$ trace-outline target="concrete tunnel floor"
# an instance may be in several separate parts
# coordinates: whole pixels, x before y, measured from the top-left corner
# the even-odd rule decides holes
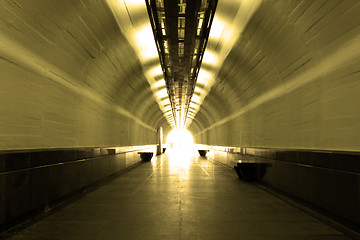
[[[153,158],[151,162],[145,162],[137,167],[123,174],[107,184],[91,192],[22,230],[8,238],[12,240],[25,239],[67,240],[76,239],[175,239],[240,239],[244,240],[275,239],[302,239],[335,240],[351,239],[338,230],[297,208],[285,201],[273,195],[254,184],[241,181],[233,169],[214,162],[210,157],[204,158],[199,156],[197,152],[184,153],[180,150],[168,149],[166,154]]]

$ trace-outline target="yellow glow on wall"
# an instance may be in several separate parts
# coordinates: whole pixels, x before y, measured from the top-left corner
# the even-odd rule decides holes
[[[162,75],[163,74],[161,66],[160,65],[150,70],[148,71],[150,72],[148,72],[150,76],[154,77],[160,75]]]
[[[197,108],[192,108],[194,107],[189,106],[189,111],[195,113],[197,112]]]
[[[167,106],[165,107],[164,108],[164,109],[167,113],[167,111],[171,111],[171,109],[172,111],[171,106]]]
[[[158,57],[158,54],[151,26],[150,24],[146,25],[146,26],[135,32],[135,40],[136,44],[139,49],[141,56],[142,59],[145,60],[153,58]]]
[[[160,80],[155,82],[152,87],[155,88],[165,87],[166,85],[166,83],[164,79],[162,79]]]
[[[155,93],[158,98],[160,98],[160,99],[168,96],[167,91],[166,89],[163,89]]]
[[[163,106],[168,105],[170,105],[170,100],[168,98],[163,100],[162,99],[161,103]]]
[[[203,94],[204,92],[204,90],[198,86],[196,86],[194,90],[195,93]]]
[[[205,85],[208,83],[211,77],[211,74],[208,72],[202,69],[200,69],[197,80],[197,83]]]
[[[198,96],[194,94],[191,99],[192,102],[195,102],[200,103],[201,98]]]
[[[217,9],[215,13],[211,28],[210,30],[208,42],[203,57],[202,61],[209,72],[206,71],[201,68],[197,78],[197,88],[193,91],[199,95],[200,95],[200,101],[194,97],[191,104],[197,104],[199,105],[194,107],[198,110],[202,102],[213,85],[220,69],[229,53],[238,40],[241,36],[249,21],[260,5],[263,0],[223,0],[218,2]],[[187,125],[188,127],[191,121],[187,121]],[[202,92],[198,89],[204,90]]]
[[[226,24],[220,20],[218,18],[214,17],[211,27],[209,37],[209,39],[213,39],[216,40],[220,39],[226,27]]]
[[[207,50],[204,53],[202,62],[205,63],[213,65],[217,64],[218,60],[217,56],[211,52]]]
[[[191,108],[195,109],[199,109],[199,105],[195,103],[191,102],[189,106]]]
[[[221,40],[222,39],[223,44],[228,44],[234,37],[234,31],[230,28],[226,29],[223,33],[222,36]],[[224,50],[223,52],[225,52]]]
[[[161,79],[162,73],[156,45],[147,11],[146,2],[143,0],[105,0],[108,4],[122,32],[136,53],[141,63],[144,67],[141,71],[142,71],[148,82],[151,87],[151,89],[160,108],[164,111],[164,106],[169,105],[170,103],[168,98],[159,98],[159,96],[168,96],[163,92],[156,94],[157,90],[160,90],[165,87],[163,80],[157,81],[157,79]],[[149,70],[155,66],[159,67],[150,74]]]

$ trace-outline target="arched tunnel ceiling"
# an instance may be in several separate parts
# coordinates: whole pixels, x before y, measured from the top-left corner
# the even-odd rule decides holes
[[[146,71],[152,68],[153,63],[149,62],[144,63],[139,56],[139,52],[130,44],[126,34],[129,29],[120,29],[118,24],[106,1],[44,1],[18,3],[11,1],[2,1],[0,11],[2,16],[0,37],[1,41],[1,57],[17,64],[39,75],[45,75],[60,85],[92,100],[106,104],[110,103],[113,110],[132,119],[142,125],[153,130],[158,127],[159,120],[148,118],[150,116],[161,117],[161,112],[146,75]],[[143,17],[148,21],[147,13],[132,19],[140,21]],[[161,122],[163,127],[168,127],[169,123]]]
[[[222,0],[217,8],[214,21],[213,16],[214,12],[211,6],[216,7],[217,1],[202,0],[188,3],[183,0],[176,3],[167,1],[147,1],[149,13],[157,43],[157,50],[150,39],[149,30],[149,20],[146,16],[143,2],[127,0],[122,1],[108,0],[108,3],[122,30],[140,58],[147,79],[151,86],[155,97],[166,118],[170,124],[176,124],[179,128],[184,120],[186,123],[185,127],[190,126],[192,119],[196,116],[203,101],[215,82],[219,70],[232,47],[261,2],[260,0],[251,1],[238,1]],[[214,92],[208,99],[214,99],[202,106],[204,114],[198,114],[203,126],[208,126],[219,120],[227,111],[224,106],[218,106],[228,103],[218,98],[220,94]],[[199,30],[203,26],[205,38],[211,29],[209,38],[201,46],[208,44],[205,52],[201,52],[198,60],[202,64],[199,72],[195,67],[193,60],[197,55],[196,41],[200,40]],[[173,59],[180,57],[181,29],[185,30],[185,49],[190,50],[191,42],[196,49],[189,53],[185,52],[185,57],[182,61]],[[175,66],[174,75],[168,70],[169,66],[166,57],[166,51],[170,51],[171,64]],[[178,72],[181,63],[188,67],[187,58],[192,58],[190,68],[183,69],[184,77]],[[198,28],[196,38],[189,38],[191,31],[188,25]],[[190,21],[193,10],[198,8],[197,17]],[[161,62],[161,67],[156,58],[156,53],[158,49]],[[172,28],[166,25],[180,27],[176,33]],[[196,79],[196,85],[191,85],[192,78]],[[172,23],[172,15],[179,19]],[[181,92],[181,86],[186,86]],[[191,98],[184,98],[185,94]],[[211,27],[212,20],[215,25]],[[191,76],[195,69],[194,77]],[[187,90],[186,84],[190,84]],[[176,36],[174,40],[171,35]],[[181,19],[185,19],[182,24]],[[188,116],[185,121],[184,116]],[[218,108],[222,113],[220,115]],[[177,45],[179,40],[179,48]]]
[[[219,1],[213,23],[224,26],[217,32],[221,39],[228,33],[235,42],[230,43],[231,47],[221,44],[221,41],[216,45],[209,40],[208,49],[215,52],[227,47],[227,54],[223,55],[218,65],[218,71],[214,73],[211,89],[202,104],[199,112],[195,117],[197,123],[192,123],[189,128],[194,134],[208,130],[224,124],[247,112],[275,99],[279,98],[308,84],[317,82],[321,84],[326,80],[325,76],[329,76],[338,69],[346,67],[360,56],[356,46],[359,42],[357,27],[360,23],[357,12],[359,11],[359,1],[276,1],[265,0],[261,1]],[[234,27],[233,23],[240,18],[239,13],[247,15],[247,21],[238,23],[239,28]],[[228,111],[218,108],[214,102],[218,102],[222,106],[227,107]],[[251,8],[251,11],[245,11],[244,8]],[[204,116],[211,121],[203,120]],[[226,29],[232,30],[231,35]],[[225,12],[230,14],[225,18]]]
[[[172,115],[168,112],[170,104],[163,75],[160,64],[157,51],[146,8],[145,1],[140,1],[128,0],[124,1],[110,0],[106,0],[121,30],[125,35],[132,48],[135,50],[137,57],[140,60],[141,66],[135,70],[141,72],[140,76],[146,76],[142,79],[147,81],[147,85],[151,87],[145,87],[144,82],[141,90],[140,88],[137,94],[133,94],[134,100],[129,100],[131,106],[136,106],[137,111],[145,111],[144,119],[155,124],[154,127],[162,127],[167,128],[169,124],[173,123]],[[167,119],[167,123],[156,118],[152,118],[155,116]],[[160,108],[163,113],[162,115],[156,111]],[[161,126],[157,125],[161,122]],[[154,99],[156,103],[154,106]]]
[[[318,47],[326,43],[327,39],[320,36],[327,31],[320,32],[312,30],[314,24],[322,24],[325,29],[329,28],[328,24],[321,23],[322,17],[331,12],[336,16],[336,7],[340,6],[346,8],[356,3],[345,3],[337,1],[292,1],[284,2],[280,1],[260,0],[247,1],[219,0],[217,6],[206,48],[187,114],[186,126],[196,134],[201,130],[208,129],[230,120],[235,116],[261,102],[266,97],[275,98],[287,91],[286,83],[291,81],[298,73],[299,68],[305,69],[313,63],[320,61],[326,51]],[[160,107],[169,123],[174,124],[174,106],[167,100],[167,96],[171,91],[166,91],[166,85],[162,75],[161,68],[153,54],[149,60],[144,57],[140,47],[133,43],[132,47],[140,49],[137,53],[140,57],[143,68],[150,74],[145,74]],[[142,2],[126,0],[122,2],[127,8],[126,13],[119,2],[108,0],[121,28],[127,35],[128,39],[142,31],[148,23]],[[320,15],[301,14],[308,9]],[[196,121],[196,127],[191,127],[193,117]],[[181,1],[178,6],[187,2]]]
[[[227,122],[248,111],[310,83],[321,82],[340,66],[346,66],[359,57],[358,43],[359,9],[359,2],[354,0],[309,1],[239,0],[219,0],[217,5],[206,48],[189,107],[187,126],[195,135]],[[0,49],[1,57],[7,61],[15,63],[34,74],[44,76],[80,95],[99,103],[110,106],[117,112],[154,131],[157,127],[169,128],[174,125],[173,114],[150,23],[145,1],[139,0],[75,1],[68,0],[54,1],[40,0],[35,2],[2,1],[0,9],[1,18]]]

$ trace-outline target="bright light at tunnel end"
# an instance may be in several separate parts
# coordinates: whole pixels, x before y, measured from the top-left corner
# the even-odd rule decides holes
[[[187,130],[185,129],[178,129],[176,128],[169,133],[166,140],[168,147],[173,148],[189,148],[189,150],[192,148],[194,143],[192,134]]]

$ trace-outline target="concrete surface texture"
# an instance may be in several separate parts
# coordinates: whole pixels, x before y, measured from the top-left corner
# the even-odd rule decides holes
[[[159,118],[162,114],[154,98],[142,71],[142,67],[136,54],[122,33],[106,3],[102,1],[43,1],[29,2],[1,1],[0,6],[1,17],[0,28],[0,93],[1,103],[0,149],[58,148],[88,146],[123,146],[149,144],[155,143],[155,133],[160,121],[167,121]]]
[[[88,165],[89,174],[81,177],[97,182],[115,171],[108,159],[122,167],[124,164],[115,149],[139,149],[135,146],[156,145],[156,130],[162,128],[165,137],[174,128],[171,118],[173,112],[156,48],[155,52],[146,48],[146,43],[154,41],[145,2],[132,0],[37,0],[32,1],[2,0],[0,6],[0,207],[1,222],[7,223],[35,209],[23,206],[45,209],[50,199],[43,197],[55,192],[61,196],[81,190],[76,182],[68,181],[65,187],[58,176],[66,178],[67,174],[84,174],[83,164]],[[263,179],[270,185],[333,214],[352,224],[360,224],[360,126],[360,1],[354,0],[219,0],[200,71],[189,106],[187,129],[193,134],[195,143],[215,149],[221,145],[227,152],[232,146],[244,154],[267,158],[274,166]],[[252,186],[239,182],[227,170],[200,159],[190,158],[188,168],[178,161],[162,157],[120,178],[60,212],[34,225],[14,238],[38,238],[31,232],[38,227],[43,234],[57,239],[67,233],[71,236],[86,234],[80,229],[88,229],[91,236],[100,238],[105,235],[114,236],[120,233],[161,237],[155,234],[174,235],[186,239],[206,236],[215,239],[226,234],[246,233],[249,239],[261,239],[260,233],[269,239],[342,239],[342,235],[308,216],[304,216],[292,208]],[[112,148],[111,156],[105,157],[80,155],[81,159],[73,158],[85,148],[95,152]],[[62,158],[81,163],[63,167]],[[52,175],[45,169],[55,165],[60,173]],[[43,176],[50,176],[53,181],[45,183]],[[244,215],[250,220],[252,224],[243,220]],[[54,223],[53,228],[42,227]],[[37,195],[43,189],[48,189],[43,194]],[[83,215],[89,211],[95,214]]]
[[[359,2],[350,0],[312,1],[265,1],[256,1],[256,6],[234,1],[219,1],[215,18],[223,24],[217,35],[225,39],[224,29],[231,29],[233,42],[221,45],[221,39],[216,43],[211,34],[208,47],[220,60],[216,66],[204,62],[204,71],[213,72],[210,89],[203,82],[201,91],[209,91],[188,129],[194,134],[197,143],[226,146],[298,148],[297,149],[359,150],[359,94],[359,47]],[[171,128],[159,107],[142,69],[149,69],[141,61],[131,42],[129,43],[110,8],[112,1],[68,1],[1,2],[0,44],[1,98],[5,104],[1,104],[1,150],[30,148],[131,145],[153,144],[155,140],[153,136],[157,127],[163,127],[165,136]],[[238,15],[244,12],[250,13],[241,19]],[[231,21],[241,21],[237,25]],[[137,16],[137,20],[144,18]]]
[[[287,148],[343,150],[359,151],[359,130],[358,124],[360,116],[359,99],[360,82],[359,81],[360,52],[358,47],[360,42],[360,6],[358,1],[263,1],[251,18],[221,66],[213,87],[207,96],[189,129],[195,136],[196,142],[212,145],[227,146]],[[219,1],[217,11],[227,11],[226,4]]]

